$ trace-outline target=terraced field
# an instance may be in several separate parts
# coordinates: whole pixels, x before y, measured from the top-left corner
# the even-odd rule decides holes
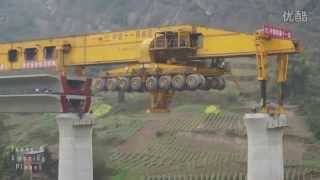
[[[110,157],[110,163],[119,169],[125,170],[136,174],[140,174],[141,179],[150,180],[246,180],[246,133],[241,113],[220,112],[222,113],[208,115],[200,114],[195,117],[190,115],[190,119],[183,118],[177,118],[173,115],[168,116],[150,139],[138,152],[128,150],[124,151],[120,148],[114,151]],[[311,180],[318,169],[314,167],[304,166],[304,162],[302,158],[299,159],[297,155],[293,153],[291,156],[286,156],[285,163],[285,180]],[[135,133],[144,136],[142,128]],[[286,131],[288,137],[291,131]],[[289,151],[289,146],[284,148]],[[128,142],[131,142],[129,137]]]
[[[144,180],[247,180],[247,178],[245,174],[239,173],[233,173],[235,174],[229,173],[226,174],[222,173],[218,173],[216,174],[196,175],[170,175],[150,176],[146,176],[145,175]],[[290,171],[286,171],[284,180],[309,180],[313,179],[311,173],[306,171],[301,171],[294,169],[296,170]]]

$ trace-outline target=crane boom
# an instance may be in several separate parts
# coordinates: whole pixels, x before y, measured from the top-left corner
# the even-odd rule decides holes
[[[79,75],[84,75],[83,69],[91,65],[112,65],[108,70],[104,70],[97,86],[101,89],[116,91],[147,91],[152,93],[152,111],[166,110],[170,99],[175,91],[200,89],[207,90],[211,88],[221,90],[225,88],[225,81],[221,76],[231,71],[228,63],[224,62],[224,58],[249,57],[256,57],[257,63],[257,78],[261,83],[262,109],[266,108],[266,82],[268,78],[268,56],[277,55],[277,68],[278,82],[283,85],[287,78],[288,54],[297,53],[301,50],[298,43],[290,39],[286,31],[279,29],[263,29],[250,34],[229,31],[201,26],[185,25],[166,26],[113,32],[107,32],[24,41],[0,43],[0,72],[5,72],[35,69],[56,68],[59,72],[66,73],[68,68],[75,68]],[[283,104],[283,93],[278,104]]]
[[[255,56],[257,52],[256,45],[256,34],[247,34],[216,29],[199,26],[185,25],[178,25],[174,26],[165,26],[157,28],[151,28],[114,32],[110,32],[78,35],[74,36],[52,38],[24,41],[18,41],[14,42],[0,43],[0,61],[6,70],[23,69],[23,65],[28,62],[24,57],[26,53],[25,50],[29,48],[33,48],[37,51],[35,59],[29,59],[36,61],[43,61],[55,58],[46,54],[49,48],[56,48],[56,50],[71,48],[69,53],[64,57],[64,66],[74,66],[104,64],[124,63],[137,62],[149,62],[143,56],[148,55],[143,50],[149,50],[150,44],[154,38],[156,32],[189,32],[201,36],[202,43],[197,48],[196,53],[189,57],[193,59],[201,58],[226,57]],[[264,43],[265,50],[271,55],[297,53],[297,48],[292,40],[276,39],[270,39]],[[12,62],[8,61],[8,54],[9,50],[17,50],[17,62]]]

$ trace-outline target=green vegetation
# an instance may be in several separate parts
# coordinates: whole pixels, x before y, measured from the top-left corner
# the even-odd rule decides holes
[[[22,179],[23,180],[30,180],[31,178],[31,173],[28,171],[27,171],[23,174]]]
[[[311,130],[314,134],[316,138],[320,140],[320,120],[319,122],[320,113],[319,109],[320,103],[320,90],[319,92],[320,86],[320,67],[317,61],[317,57],[313,57],[311,53],[306,52],[303,54],[298,56],[290,62],[289,67],[289,81],[287,89],[289,93],[291,102],[300,106],[300,111],[306,118],[306,122],[308,123]]]
[[[206,115],[213,114],[219,114],[221,112],[219,108],[213,105],[209,105],[211,106],[206,107],[205,112]]]
[[[57,126],[55,121],[54,114],[44,114],[40,115],[36,114],[20,114],[13,115],[13,114],[8,116],[8,117],[5,121],[7,131],[10,138],[10,144],[17,146],[33,146],[37,147],[46,144],[56,144],[58,141],[58,135]]]
[[[243,99],[256,101],[259,84],[254,80],[256,75],[255,59],[245,59],[231,62],[236,65],[233,73],[240,81],[240,92],[233,83],[227,81],[227,89],[223,91],[196,92],[180,92],[174,97],[170,115],[155,115],[145,114],[145,110],[148,105],[148,95],[138,93],[126,94],[126,103],[117,103],[117,93],[102,93],[102,100],[96,100],[92,109],[94,114],[98,117],[93,139],[94,147],[94,180],[142,180],[146,177],[155,180],[191,179],[196,180],[210,179],[221,180],[230,179],[245,180],[246,155],[243,149],[246,132],[242,120],[242,113],[237,112],[238,107],[244,107]],[[299,3],[292,3],[288,1],[281,3],[271,3],[265,0],[256,3],[237,1],[230,2],[219,1],[219,7],[215,1],[188,0],[184,1],[161,0],[149,1],[107,0],[24,1],[16,0],[0,0],[0,41],[25,39],[72,34],[131,27],[141,27],[164,24],[193,22],[197,24],[216,25],[232,30],[253,32],[252,27],[261,27],[261,22],[267,19],[271,23],[279,24],[280,16],[279,9],[290,9],[303,8],[310,16],[310,23],[295,25],[291,26],[297,34],[296,38],[308,42],[308,45],[318,51],[319,37],[319,26],[316,22],[319,15],[319,0],[303,0]],[[4,115],[0,114],[0,179],[11,173],[6,167],[4,155],[6,149],[12,145],[21,146],[36,146],[47,144],[52,148],[55,156],[57,156],[58,131],[53,114],[18,114]],[[319,109],[320,101],[320,73],[319,58],[309,52],[290,60],[288,91],[291,103],[299,105],[299,111],[308,124],[317,139],[320,140],[320,113]],[[309,144],[318,142],[313,141],[308,137],[298,137],[294,134],[286,134],[285,138],[290,137],[301,138],[304,144],[297,145],[294,149],[298,149],[302,146],[303,157],[286,161],[285,180],[310,180],[309,175],[320,170],[320,147],[309,148]],[[143,134],[139,140],[134,139],[142,133],[142,129],[154,130],[154,134],[149,132]],[[269,97],[273,96],[278,89],[274,86],[270,86],[272,93]],[[154,125],[151,121],[161,121],[162,126]],[[252,14],[261,14],[258,18],[252,16],[248,17],[248,12]],[[52,164],[53,174],[57,174],[54,170],[57,164]],[[207,11],[212,11],[213,15],[206,15]],[[213,108],[212,103],[219,109]],[[225,14],[233,11],[231,15]]]
[[[127,179],[130,180],[128,179],[133,180],[142,180],[141,175],[130,172],[126,170],[122,170],[115,176],[113,176],[111,180],[125,180]]]
[[[246,162],[246,152],[235,150],[225,147],[219,147],[207,145],[205,149],[195,148],[191,146],[192,138],[201,136],[206,139],[215,139],[215,136],[227,135],[227,137],[241,139],[245,136],[245,132],[241,113],[232,113],[223,111],[218,114],[212,114],[208,116],[198,114],[193,117],[190,114],[188,120],[183,117],[170,118],[166,125],[155,132],[155,136],[144,144],[138,152],[125,152],[117,150],[112,153],[110,157],[110,163],[119,170],[117,174],[113,179],[129,180],[139,180],[144,178],[163,179],[170,179],[176,177],[180,177],[184,179],[188,177],[199,179],[206,177],[222,177],[225,179],[245,177],[246,170],[245,166]],[[319,169],[318,162],[309,160],[306,156],[303,161],[291,160],[286,160],[286,180],[293,180],[302,176],[307,177],[304,179],[310,179],[310,173]],[[311,152],[316,154],[315,149],[307,153],[310,157]],[[210,132],[214,132],[212,135]]]
[[[5,163],[3,163],[5,144],[3,137],[3,133],[5,132],[5,128],[2,120],[0,118],[0,178],[1,180],[4,173],[3,170],[3,164]]]
[[[174,112],[203,112],[206,107],[205,105],[199,104],[185,104],[187,105],[182,105],[177,107],[172,110]]]
[[[6,157],[5,157],[7,146],[9,145],[10,141],[8,134],[8,132],[6,128],[4,120],[8,117],[7,116],[3,114],[0,114],[0,179],[2,179],[2,177],[6,177],[6,174],[7,176],[9,170],[6,167]]]
[[[191,98],[184,103],[179,102],[172,106],[172,113],[157,115],[144,113],[144,105],[134,107],[135,111],[124,111],[134,104],[141,101],[141,95],[126,96],[131,102],[120,104],[116,103],[117,98],[112,99],[107,96],[108,102],[98,100],[93,107],[93,111],[99,114],[94,132],[94,180],[141,180],[145,178],[175,177],[179,176],[199,178],[204,177],[221,177],[225,178],[236,177],[245,177],[246,152],[238,148],[239,142],[244,143],[245,129],[242,120],[242,113],[231,110],[233,106],[228,107],[221,101],[227,99],[228,95],[220,95],[224,92],[210,92],[201,98],[207,99],[203,104],[195,99]],[[29,114],[13,115],[5,117],[4,124],[14,143],[20,146],[34,144],[39,141],[42,143],[46,140],[50,144],[57,144],[56,123],[52,114],[37,115]],[[286,161],[286,168],[287,180],[292,180],[288,177],[307,176],[312,170],[319,169],[316,150],[310,150],[302,160]],[[222,145],[233,139],[238,139],[232,148]],[[213,108],[215,112],[219,109],[219,113],[205,113],[206,108]],[[211,141],[221,141],[222,137],[227,138],[220,144],[211,143]],[[161,126],[153,123],[163,121]],[[135,140],[138,136],[142,136],[140,140]],[[146,128],[150,123],[155,125]],[[154,133],[146,132],[153,129]],[[114,104],[112,109],[108,104]],[[40,132],[38,136],[34,131]],[[177,99],[181,99],[179,93]],[[144,100],[143,104],[148,103]],[[219,94],[218,98],[215,94]]]
[[[111,111],[112,107],[113,106],[108,105],[108,104],[96,103],[92,109],[93,109],[93,112],[96,117],[101,117],[106,115]]]

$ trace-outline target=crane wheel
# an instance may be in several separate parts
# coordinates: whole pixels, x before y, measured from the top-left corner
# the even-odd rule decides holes
[[[224,78],[219,78],[219,84],[217,88],[219,90],[224,90],[226,86],[226,82],[225,82]]]
[[[199,87],[201,83],[201,77],[199,75],[195,74],[190,74],[192,75],[188,75],[186,79],[186,84],[188,89],[191,90],[196,90],[198,87],[199,89]]]
[[[142,89],[142,83],[143,85],[142,78],[140,77],[133,77],[131,80],[131,89],[134,91],[141,91]]]
[[[95,79],[94,87],[96,90],[101,91],[106,89],[106,83],[105,79],[97,79],[96,81]]]
[[[171,87],[171,76],[167,75],[163,75],[165,76],[161,76],[159,79],[159,88],[165,90],[169,90]]]
[[[172,87],[176,90],[183,90],[185,87],[186,82],[185,77],[184,75],[178,74],[179,75],[175,75],[172,79],[171,84],[172,82]]]
[[[106,85],[107,90],[112,91],[116,91],[118,88],[118,80],[114,78],[111,78],[107,80]]]
[[[201,90],[209,90],[210,88],[209,80],[204,77],[203,75],[199,75],[201,80],[200,87]]]
[[[152,91],[157,90],[158,86],[158,81],[156,77],[152,76],[150,78],[149,76],[146,80],[146,84],[145,82],[146,89],[149,91]]]
[[[128,91],[130,87],[130,82],[129,78],[125,77],[120,77],[118,80],[118,86],[121,91]]]
[[[210,85],[211,89],[218,89],[220,83],[219,78],[214,77],[210,79]]]

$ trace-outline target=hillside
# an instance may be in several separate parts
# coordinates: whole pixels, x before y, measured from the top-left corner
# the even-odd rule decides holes
[[[290,71],[290,102],[298,107],[289,109],[290,127],[285,130],[285,168],[286,180],[313,180],[320,179],[320,136],[319,109],[319,64],[313,63],[319,61],[320,19],[320,2],[316,0],[235,0],[228,1],[214,0],[100,0],[0,0],[0,41],[6,41],[103,31],[181,23],[203,24],[235,31],[252,32],[266,24],[272,24],[287,27],[293,31],[296,39],[301,40],[306,48],[309,62],[299,62],[305,56],[293,56]],[[240,90],[229,80],[224,92],[211,91],[181,92],[175,96],[169,114],[148,114],[144,112],[148,104],[148,95],[135,93],[126,95],[126,103],[117,104],[117,95],[112,93],[98,93],[94,102],[93,111],[98,116],[94,134],[94,180],[161,180],[191,180],[244,180],[246,172],[246,134],[242,119],[243,114],[258,100],[258,85],[255,79],[255,59],[244,59],[232,63],[234,76],[240,81]],[[58,153],[58,132],[54,114],[0,114],[0,179],[10,174],[3,167],[3,157],[5,150],[12,146],[36,146],[47,144],[55,160]],[[308,23],[286,24],[282,23],[282,13],[287,10],[305,10],[308,14]],[[204,111],[208,105],[215,105],[222,110],[220,114],[206,115]],[[274,86],[270,86],[271,98],[277,90]],[[50,179],[56,180],[56,167],[52,166],[54,173]]]
[[[167,179],[175,177],[192,177],[196,179],[208,177],[235,178],[245,178],[246,170],[246,132],[242,119],[243,113],[248,109],[238,108],[244,105],[242,100],[237,98],[230,98],[232,93],[230,89],[225,92],[210,91],[209,93],[195,92],[199,98],[190,93],[182,93],[177,95],[176,100],[169,114],[148,114],[144,112],[147,102],[147,97],[141,94],[126,95],[127,102],[123,104],[116,103],[116,94],[99,94],[105,98],[97,100],[93,109],[98,118],[94,133],[94,149],[95,180],[103,179],[126,180],[155,179]],[[285,134],[285,148],[286,180],[294,180],[298,178],[305,180],[320,178],[316,175],[320,170],[320,158],[319,154],[320,146],[314,143],[313,137],[306,127],[303,118],[296,114],[294,109],[290,109],[289,113],[290,125]],[[53,115],[17,114],[15,115],[4,115],[3,120],[6,131],[2,132],[10,139],[10,143],[19,146],[36,146],[44,144],[49,144],[50,149],[53,153],[53,157],[57,158],[57,129]],[[204,111],[208,105],[215,105],[221,109],[221,113],[217,114],[206,115]],[[113,104],[111,111],[105,110],[109,106],[105,103]],[[185,96],[191,97],[186,101]]]

